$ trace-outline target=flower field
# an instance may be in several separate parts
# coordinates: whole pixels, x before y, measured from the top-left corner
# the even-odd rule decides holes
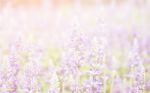
[[[0,0],[0,93],[150,93],[150,0],[9,0]]]

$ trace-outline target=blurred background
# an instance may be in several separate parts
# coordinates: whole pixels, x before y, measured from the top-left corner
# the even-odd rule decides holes
[[[150,15],[150,0],[0,0],[0,92],[3,93],[149,93],[150,91]],[[90,83],[86,81],[94,78],[98,78],[98,84],[93,81]]]

